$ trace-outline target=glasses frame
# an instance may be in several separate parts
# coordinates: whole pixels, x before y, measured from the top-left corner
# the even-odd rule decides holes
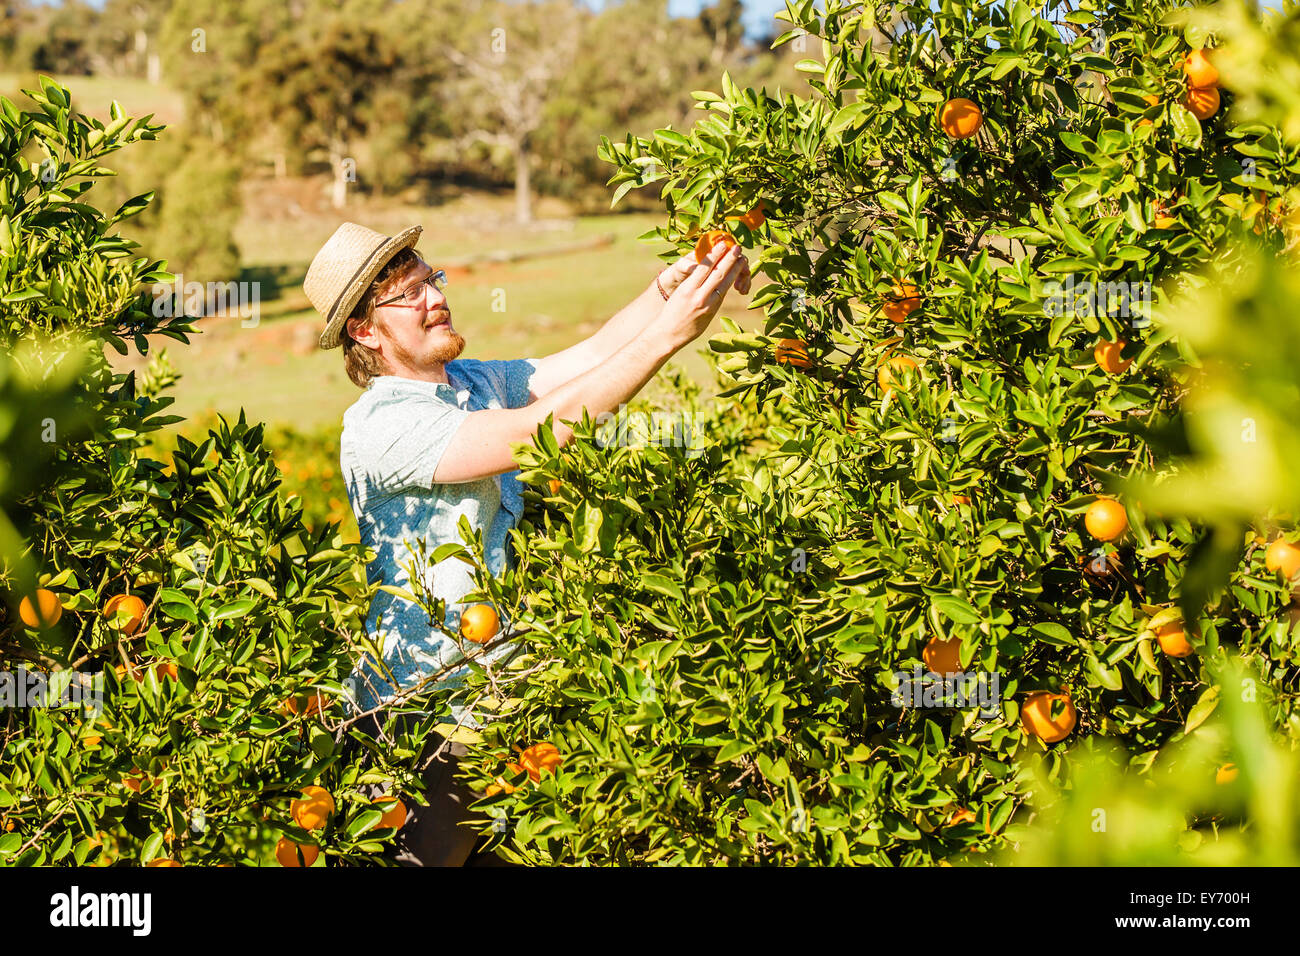
[[[419,303],[408,303],[403,301],[410,291],[420,286],[427,286],[432,282],[438,291],[444,291],[448,283],[445,271],[441,269],[437,269],[427,276],[408,286],[394,297],[375,303],[376,308],[389,305],[398,305],[409,308],[421,308]]]

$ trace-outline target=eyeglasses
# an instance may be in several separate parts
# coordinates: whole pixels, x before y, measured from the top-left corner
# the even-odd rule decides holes
[[[445,272],[441,270],[436,270],[428,276],[414,283],[398,295],[383,301],[375,303],[377,307],[393,304],[397,304],[409,307],[419,307],[423,303],[426,292],[425,287],[431,284],[440,292],[446,289],[448,282]]]

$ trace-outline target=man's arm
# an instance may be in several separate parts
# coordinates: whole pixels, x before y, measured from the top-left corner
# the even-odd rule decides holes
[[[599,366],[645,330],[663,307],[664,300],[657,283],[652,281],[640,295],[611,318],[594,334],[573,346],[538,360],[538,365],[530,380],[530,396],[534,401],[574,378]],[[666,294],[671,295],[681,282],[699,264],[693,253],[689,253],[662,271],[661,283]],[[747,295],[750,285],[748,262],[742,259],[741,269],[735,283],[737,291]]]
[[[721,303],[726,287],[738,276],[744,260],[737,249],[705,270],[697,270],[683,281],[669,302],[656,309],[657,320],[602,362],[522,408],[472,411],[459,426],[438,462],[433,478],[435,483],[462,483],[516,470],[512,445],[531,441],[546,418],[552,416],[552,432],[562,446],[572,440],[573,430],[563,422],[581,420],[584,409],[594,418],[605,412],[613,412],[637,394],[671,356],[705,331]]]

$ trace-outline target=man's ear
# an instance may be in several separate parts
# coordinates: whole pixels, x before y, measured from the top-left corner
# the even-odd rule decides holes
[[[380,344],[377,325],[373,319],[350,317],[345,324],[348,334],[358,343],[373,350],[378,350]]]

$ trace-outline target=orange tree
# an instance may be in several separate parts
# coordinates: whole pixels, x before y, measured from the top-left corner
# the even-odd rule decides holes
[[[1171,3],[1028,4],[1024,2],[827,4],[825,12],[791,3],[785,42],[809,43],[810,98],[734,87],[694,94],[708,115],[691,130],[601,143],[619,195],[652,184],[663,189],[670,222],[653,234],[685,253],[699,233],[724,224],[756,256],[762,331],[730,326],[710,343],[728,383],[721,406],[703,410],[698,446],[613,439],[589,421],[563,452],[543,435],[522,461],[540,490],[515,541],[520,567],[481,588],[530,634],[522,657],[476,677],[490,719],[474,738],[475,774],[504,854],[534,862],[788,862],[903,864],[980,859],[1027,820],[1035,775],[1068,786],[1072,752],[1115,754],[1124,774],[1141,775],[1203,725],[1220,700],[1212,664],[1239,654],[1259,677],[1258,697],[1272,733],[1298,740],[1296,639],[1284,622],[1289,589],[1257,542],[1224,556],[1198,521],[1143,508],[1125,480],[1165,472],[1187,443],[1182,398],[1204,372],[1193,346],[1153,316],[1213,264],[1229,282],[1243,247],[1282,256],[1289,240],[1257,195],[1279,202],[1300,183],[1295,148],[1273,127],[1231,122],[1232,91],[1184,74],[1187,55],[1219,40],[1169,19]],[[933,665],[997,678],[991,711],[897,691],[916,670]],[[511,754],[544,740],[563,760],[533,780]],[[1215,88],[1223,106],[1201,121],[1184,104],[1190,91]],[[765,216],[741,219],[761,200]]]
[[[0,369],[0,397],[7,422],[1,437],[5,546],[0,555],[0,671],[44,672],[51,693],[76,681],[84,690],[82,703],[27,707],[10,695],[0,710],[0,865],[267,862],[281,837],[344,860],[371,860],[394,831],[355,786],[362,771],[359,758],[341,760],[340,678],[348,673],[367,593],[357,546],[342,544],[333,525],[309,532],[298,504],[285,502],[261,426],[221,421],[199,442],[181,438],[166,462],[142,454],[151,433],[178,420],[166,414],[173,375],[159,362],[143,375],[112,373],[104,348],[147,350],[159,335],[186,342],[190,328],[151,309],[150,283],[170,281],[162,263],[140,259],[115,227],[150,201],[144,194],[107,216],[87,200],[107,155],[162,129],[113,110],[108,124],[75,113],[66,89],[43,77],[29,113],[0,98],[0,329],[6,357]],[[308,784],[327,788],[335,807],[324,827],[307,831],[290,816],[290,803]],[[404,737],[365,771],[406,788],[413,778],[413,742]]]

